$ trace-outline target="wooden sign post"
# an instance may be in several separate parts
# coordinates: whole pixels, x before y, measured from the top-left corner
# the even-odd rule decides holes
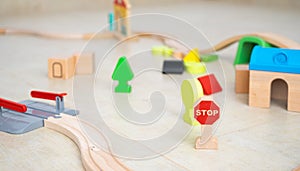
[[[197,121],[202,125],[201,132],[201,137],[196,138],[195,147],[197,149],[218,149],[218,142],[216,137],[213,137],[213,129],[212,125],[219,119],[220,115],[220,109],[218,105],[215,102],[211,101],[200,101],[194,108],[194,116]]]

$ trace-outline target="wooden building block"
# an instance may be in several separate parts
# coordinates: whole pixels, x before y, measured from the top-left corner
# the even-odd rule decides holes
[[[173,51],[173,49],[166,46],[155,46],[153,47],[152,48],[152,53],[154,56],[158,56],[158,55],[166,57],[171,57],[173,54],[174,49]]]
[[[199,51],[196,47],[195,49],[193,49],[190,51],[189,52],[183,59],[184,62],[200,62],[200,56]]]
[[[283,73],[277,72],[273,72],[259,71],[251,70],[250,73],[249,95],[249,105],[251,106],[258,107],[262,107],[266,108],[270,106],[271,92],[271,86],[273,81],[277,79],[279,79],[283,80],[287,83],[288,87],[288,89],[287,110],[300,112],[300,100],[299,102],[300,94],[300,74]]]
[[[185,112],[183,116],[183,120],[187,123],[194,126],[199,125],[199,123],[194,117],[194,103],[202,97],[204,96],[202,87],[200,83],[197,79],[189,79],[183,81],[181,87],[181,94],[183,103],[185,107]]]
[[[238,64],[240,65],[235,65],[235,89],[236,93],[248,93],[249,91],[249,65],[245,64]]]
[[[300,171],[300,164],[297,168],[293,169],[293,171]]]
[[[183,61],[181,60],[165,60],[163,64],[163,69],[162,73],[165,74],[182,74],[184,72],[184,68]]]
[[[197,78],[201,84],[203,88],[204,94],[206,95],[210,95],[215,93],[223,91],[222,90],[222,88],[215,76],[214,74],[211,74],[203,76]]]
[[[94,53],[83,53],[81,54],[75,54],[74,56],[76,60],[75,68],[75,74],[92,74],[94,73],[94,69],[95,57]]]
[[[48,76],[49,78],[53,78],[68,79],[74,76],[75,66],[75,64],[76,60],[74,56],[67,58],[49,58],[48,61]]]
[[[215,61],[219,59],[219,56],[216,54],[202,54],[201,57],[201,62],[211,62]]]
[[[131,30],[129,21],[130,11],[131,6],[128,0],[115,0],[114,3],[114,19],[116,23],[116,31],[120,33],[126,37],[130,35],[131,35]]]
[[[202,62],[184,62],[184,65],[187,72],[191,74],[202,74],[206,73],[207,69],[206,71],[206,65]]]
[[[249,65],[247,64],[237,64],[239,65],[235,65],[235,89],[236,93],[249,93]],[[271,98],[276,99],[282,100],[286,100],[287,98],[287,94],[284,90],[287,88],[284,81],[276,80],[273,81],[272,86]]]

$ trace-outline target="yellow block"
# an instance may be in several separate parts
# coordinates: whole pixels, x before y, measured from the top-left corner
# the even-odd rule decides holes
[[[183,120],[187,123],[194,126],[199,125],[199,122],[195,119],[194,118],[194,105],[200,98],[204,96],[202,86],[199,81],[195,78],[196,79],[191,79],[185,80],[182,82],[181,89],[182,100],[185,107],[185,112],[183,116]]]
[[[193,49],[184,57],[183,61],[186,62],[200,62],[200,58],[199,51],[196,47],[195,49]]]

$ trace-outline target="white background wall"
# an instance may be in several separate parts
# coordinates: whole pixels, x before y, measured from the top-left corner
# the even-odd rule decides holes
[[[40,13],[58,12],[74,10],[91,10],[104,9],[111,6],[113,0],[0,0],[0,15],[8,15]],[[281,6],[297,8],[300,10],[300,0],[158,0],[130,0],[131,4],[135,6],[144,6],[149,5],[154,6],[165,5],[175,3],[185,3],[193,1],[207,1],[214,2],[221,1],[231,3],[245,3],[255,5],[264,5]]]

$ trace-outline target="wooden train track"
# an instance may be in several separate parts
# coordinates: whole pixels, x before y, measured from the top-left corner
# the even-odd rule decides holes
[[[12,29],[0,28],[0,35],[27,35],[41,37],[45,38],[60,39],[79,39],[88,40],[93,38],[97,39],[116,38],[120,40],[135,40],[140,37],[157,39],[167,45],[170,38],[166,36],[158,34],[142,32],[137,32],[133,33],[130,37],[125,37],[120,34],[121,33],[107,31],[105,32],[97,33],[75,34],[62,34],[52,33],[40,32],[31,30],[17,29]],[[277,47],[282,48],[296,49],[300,49],[300,44],[286,37],[276,34],[272,33],[254,32],[256,33],[242,34],[233,36],[228,38],[213,46],[213,48],[200,50],[200,54],[205,54],[213,52],[222,50],[228,47],[237,42],[242,38],[246,36],[254,36],[259,37],[263,39],[269,43]]]
[[[63,134],[71,139],[75,142],[79,149],[81,154],[81,159],[83,163],[84,168],[88,171],[95,171],[100,170],[111,171],[109,170],[118,171],[126,171],[131,170],[121,163],[118,158],[114,157],[111,153],[108,141],[106,141],[107,146],[110,153],[106,152],[102,149],[99,148],[88,139],[83,132],[80,124],[84,124],[84,126],[87,126],[93,129],[97,130],[98,129],[88,123],[83,121],[79,121],[79,119],[73,116],[66,115],[61,113],[62,118],[49,118],[43,122],[45,127],[53,130]],[[99,136],[103,136],[100,131],[96,131],[99,133]]]
[[[81,160],[86,171],[99,171],[97,170],[106,171],[130,171],[131,169],[124,165],[119,159],[112,155],[112,152],[109,143],[103,134],[93,125],[85,121],[78,119],[77,117],[64,114],[61,114],[61,118],[49,118],[44,121],[44,127],[51,129],[64,135],[71,139],[78,147],[80,151],[81,155]],[[106,151],[97,147],[91,140],[87,138],[86,134],[82,130],[82,126],[87,127],[92,129],[99,134],[96,135],[103,137],[107,146]],[[176,162],[163,154],[159,153],[152,149],[147,146],[144,147],[148,149],[162,157],[167,161],[174,164],[174,165],[182,170],[191,170]]]
[[[96,170],[111,170],[126,171],[130,169],[120,162],[118,158],[114,157],[111,153],[109,146],[109,142],[107,140],[108,149],[110,153],[106,152],[102,149],[98,148],[91,140],[86,137],[81,128],[80,123],[93,129],[98,130],[94,126],[88,123],[83,121],[79,121],[76,117],[71,116],[62,114],[62,118],[48,118],[44,123],[46,128],[52,129],[63,134],[73,140],[77,145],[81,153],[81,158],[85,169],[93,171]],[[281,48],[300,49],[300,44],[294,41],[282,36],[271,33],[252,33],[248,34],[244,34],[233,36],[229,38],[222,41],[214,46],[210,49],[200,50],[200,53],[204,54],[217,51],[224,49],[237,42],[242,38],[246,36],[256,36],[261,38],[273,45]],[[112,32],[108,32],[97,34],[88,33],[86,34],[55,34],[39,32],[28,30],[6,29],[0,29],[0,35],[27,35],[41,37],[45,38],[66,39],[81,39],[85,40],[93,38],[97,38],[101,39],[108,38],[116,38],[122,40],[131,39],[122,36],[122,35]],[[132,35],[133,39],[140,37],[152,38],[157,39],[167,45],[168,45],[167,41],[169,38],[162,35],[147,33],[137,32]],[[99,136],[103,136],[99,130]]]
[[[300,49],[300,44],[288,38],[272,33],[261,33],[257,32],[257,33],[244,34],[233,36],[229,38],[224,40],[217,44],[212,47],[214,48],[202,50],[201,49],[200,53],[204,54],[222,50],[237,42],[241,39],[246,36],[254,36],[259,37],[263,39],[269,43],[277,47],[281,48],[296,49]]]

